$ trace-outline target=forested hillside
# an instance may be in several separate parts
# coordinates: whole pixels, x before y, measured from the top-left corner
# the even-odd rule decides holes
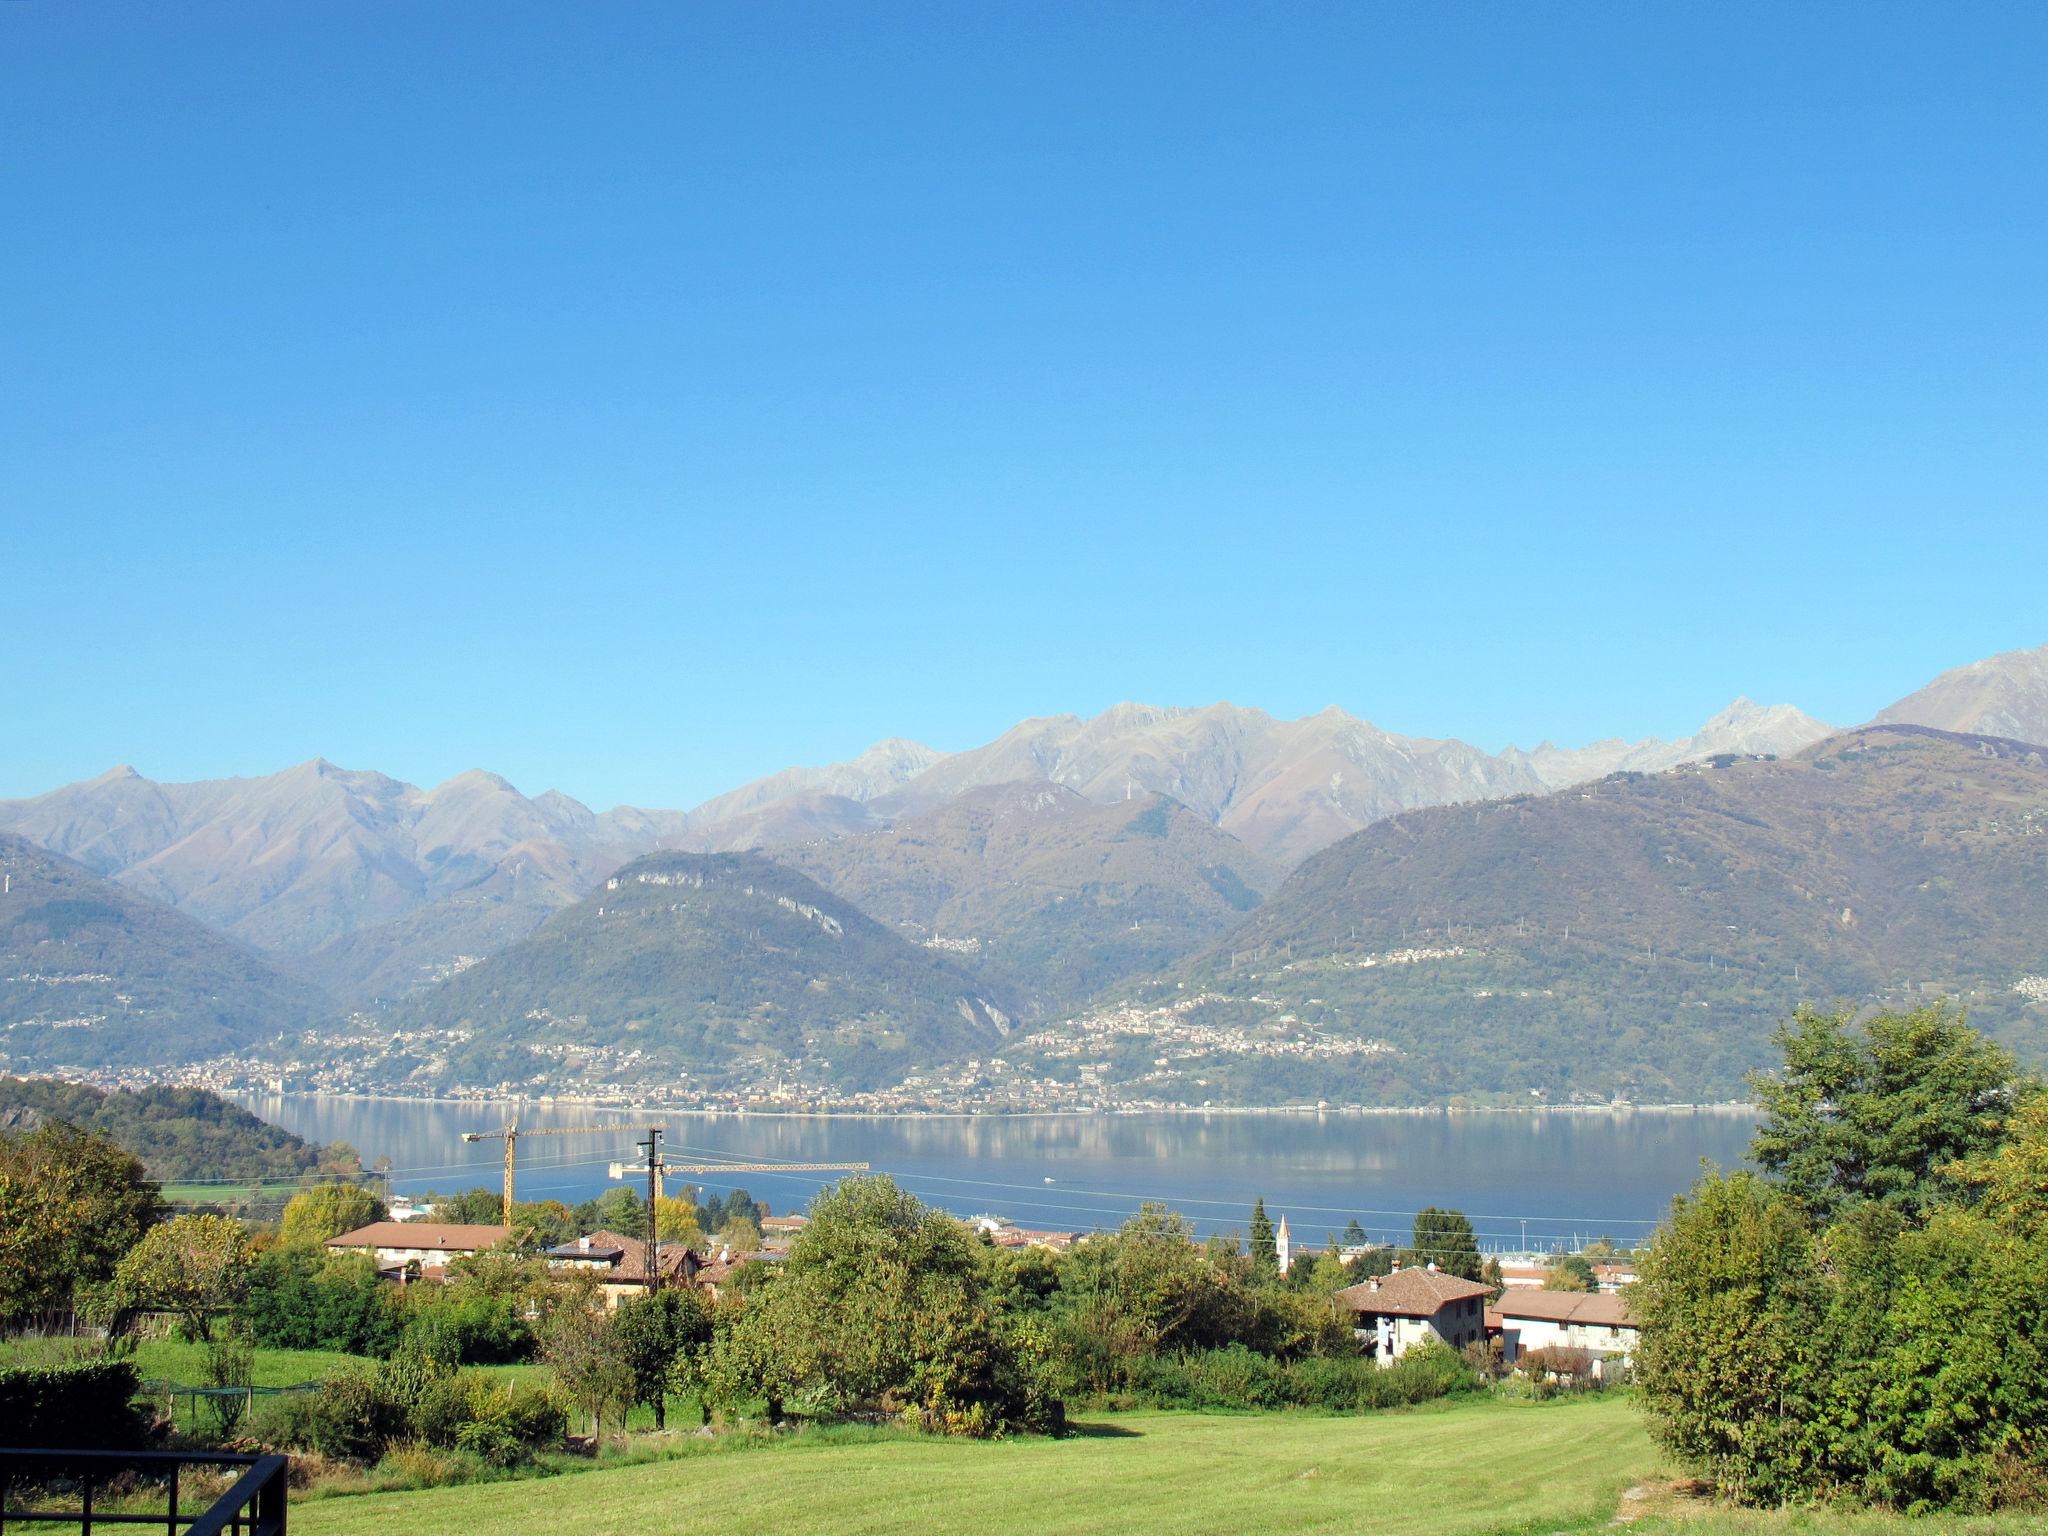
[[[1677,1100],[1738,1095],[1744,1072],[1767,1060],[1769,1030],[1795,999],[1961,997],[1977,1022],[2037,1061],[2048,1055],[2048,748],[1910,727],[1873,727],[1832,737],[1790,760],[1721,760],[1653,775],[1623,774],[1565,794],[1411,813],[1377,825],[1313,857],[1235,932],[1179,973],[1163,995],[1217,994],[1204,1017],[1258,1023],[1292,1015],[1303,1029],[1382,1039],[1392,1050],[1322,1073],[1320,1097],[1415,1101],[1473,1093],[1511,1098]],[[1316,1086],[1281,1064],[1262,1065],[1260,1097],[1303,1096]]]
[[[388,1009],[383,1020],[394,1029],[451,1033],[445,1070],[450,1081],[486,1084],[540,1082],[566,1067],[589,1073],[613,1068],[626,1079],[675,1074],[713,1085],[742,1068],[786,1069],[808,1080],[857,1087],[890,1080],[923,1064],[977,1051],[1001,1039],[1015,1010],[991,998],[985,985],[942,953],[912,944],[805,877],[757,854],[655,854],[630,863],[589,898],[552,919],[532,936],[440,985]]]
[[[199,1060],[298,1030],[332,1007],[317,989],[283,975],[247,947],[181,914],[101,879],[82,867],[10,834],[0,837],[0,1067],[25,1069]]]
[[[327,1160],[339,1171],[351,1171],[352,1158],[327,1159],[324,1149],[256,1116],[225,1098],[204,1090],[163,1086],[110,1092],[84,1084],[0,1077],[0,1131],[24,1131],[56,1119],[102,1133],[139,1159],[158,1181],[211,1180],[266,1182],[291,1179],[320,1169]]]

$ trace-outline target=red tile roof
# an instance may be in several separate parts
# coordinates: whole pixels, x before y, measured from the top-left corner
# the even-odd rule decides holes
[[[327,1240],[326,1246],[336,1248],[440,1249],[453,1253],[480,1251],[494,1246],[509,1236],[510,1228],[500,1225],[380,1221]]]
[[[1627,1298],[1621,1294],[1548,1291],[1508,1290],[1495,1305],[1505,1322],[1511,1326],[1518,1320],[1601,1326],[1635,1327],[1636,1323]]]
[[[1354,1312],[1431,1317],[1452,1303],[1492,1294],[1489,1286],[1430,1269],[1409,1268],[1335,1292],[1336,1300]]]

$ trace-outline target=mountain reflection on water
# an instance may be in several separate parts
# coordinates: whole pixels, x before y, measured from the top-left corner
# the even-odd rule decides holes
[[[241,1096],[251,1110],[317,1142],[348,1141],[369,1161],[388,1157],[397,1193],[499,1186],[500,1143],[464,1144],[461,1132],[496,1128],[515,1116],[522,1128],[618,1123],[618,1132],[525,1141],[519,1160],[520,1198],[580,1201],[609,1188],[608,1163],[633,1159],[632,1141],[650,1123],[661,1126],[667,1156],[788,1161],[865,1161],[933,1204],[964,1214],[993,1212],[1025,1226],[1082,1231],[1114,1228],[1147,1199],[1164,1200],[1208,1232],[1244,1229],[1252,1198],[1263,1195],[1274,1219],[1286,1213],[1298,1242],[1315,1245],[1355,1216],[1375,1238],[1406,1235],[1409,1215],[1426,1204],[1458,1207],[1472,1216],[1488,1248],[1546,1247],[1607,1233],[1623,1240],[1643,1236],[1699,1173],[1701,1158],[1726,1167],[1741,1162],[1754,1124],[1749,1113],[1731,1110],[1468,1113],[1161,1113],[994,1117],[831,1117],[638,1113],[567,1104],[455,1103],[260,1094]],[[739,1183],[778,1212],[799,1210],[832,1175],[748,1174],[739,1179],[695,1176],[700,1186],[721,1191]]]

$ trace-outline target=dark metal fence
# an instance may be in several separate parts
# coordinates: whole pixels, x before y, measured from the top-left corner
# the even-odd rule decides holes
[[[288,1457],[223,1453],[80,1451],[0,1448],[0,1536],[10,1523],[53,1522],[73,1524],[86,1536],[97,1526],[160,1526],[167,1536],[190,1536],[283,1536],[286,1530]],[[189,1468],[243,1468],[234,1484],[200,1510],[182,1511],[180,1505],[181,1474]],[[113,1495],[128,1506],[139,1484],[163,1486],[167,1500],[162,1512],[136,1512],[131,1509],[95,1510],[95,1496]],[[77,1508],[16,1508],[10,1503],[17,1490],[49,1497],[75,1489]]]

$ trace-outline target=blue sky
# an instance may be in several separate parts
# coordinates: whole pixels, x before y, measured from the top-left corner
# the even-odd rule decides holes
[[[1853,723],[1952,664],[2047,639],[2048,295],[2048,10],[2036,5],[740,5],[8,0],[0,9],[0,795],[34,793],[124,760],[165,779],[266,772],[317,754],[428,783],[476,764],[595,803],[685,804],[787,763],[835,759],[889,733],[959,749],[1033,714],[1227,698],[1291,716],[1334,702],[1392,729],[1501,744],[1686,731],[1738,692]]]

